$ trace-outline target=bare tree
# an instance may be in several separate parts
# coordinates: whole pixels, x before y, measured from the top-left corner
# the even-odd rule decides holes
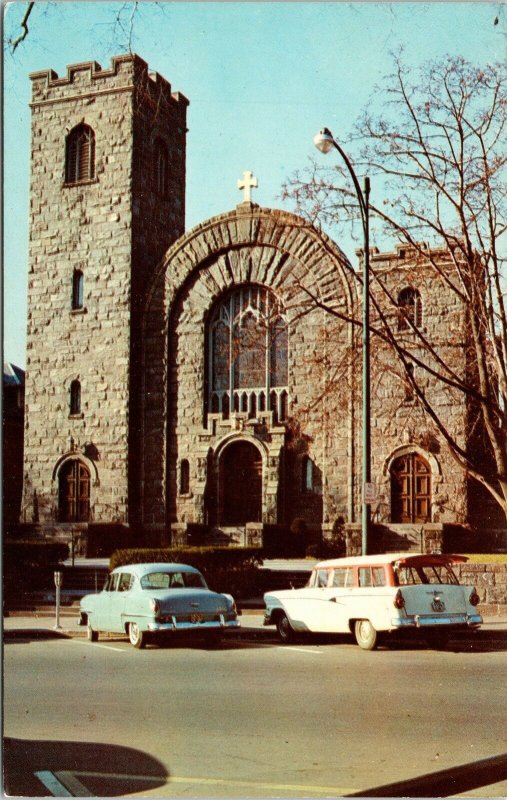
[[[445,349],[429,339],[408,315],[407,322],[416,345],[408,349],[395,333],[400,311],[397,300],[379,275],[372,274],[371,295],[374,316],[371,331],[396,352],[408,383],[464,471],[485,487],[507,516],[507,328],[505,254],[500,245],[506,229],[505,142],[507,101],[504,64],[478,68],[460,57],[427,64],[417,72],[409,70],[398,56],[394,58],[394,69],[358,121],[346,147],[355,154],[355,170],[370,174],[376,188],[371,210],[377,233],[397,237],[428,265],[449,294],[467,310],[468,370],[457,370]],[[296,174],[284,187],[284,197],[295,199],[297,210],[316,224],[338,227],[359,218],[356,196],[343,166],[313,161],[305,172]],[[483,448],[475,448],[456,437],[413,373],[414,361],[419,375],[426,373],[462,398],[472,411],[468,442],[483,436]]]
[[[57,2],[37,3],[32,0],[24,4],[24,14],[18,24],[6,33],[6,42],[12,55],[26,40],[30,41],[48,27],[54,28],[58,23],[58,18],[67,13],[72,14],[72,4]],[[109,15],[110,22],[99,32],[95,31],[97,37],[104,40],[108,39],[107,45],[115,47],[122,51],[132,52],[135,46],[136,32],[136,27],[142,23],[143,5],[139,0],[125,0],[125,2],[114,2],[110,4]],[[151,5],[157,7],[161,14],[166,15],[164,3],[154,1]],[[90,26],[94,28],[93,15],[90,16]],[[47,15],[49,10],[53,11],[53,15]]]

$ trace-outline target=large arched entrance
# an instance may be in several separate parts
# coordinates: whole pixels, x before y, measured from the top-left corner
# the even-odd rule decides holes
[[[241,441],[231,444],[225,449],[221,458],[219,476],[220,483],[219,522],[223,525],[243,525],[247,522],[262,521],[262,457],[256,446],[249,442]]]
[[[395,523],[423,523],[431,520],[431,468],[427,461],[417,453],[411,452],[397,458],[391,466],[391,520]]]

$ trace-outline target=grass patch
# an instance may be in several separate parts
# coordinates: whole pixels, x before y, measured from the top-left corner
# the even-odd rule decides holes
[[[484,554],[476,553],[471,554],[465,554],[468,559],[468,563],[479,563],[483,564],[498,563],[507,563],[507,553],[503,554],[502,553],[494,554],[488,553]]]

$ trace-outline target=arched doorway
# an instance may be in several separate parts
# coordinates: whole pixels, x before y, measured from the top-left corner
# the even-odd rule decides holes
[[[417,453],[413,452],[398,457],[392,464],[390,469],[391,481],[391,520],[395,523],[423,523],[431,520],[431,468],[427,461]]]
[[[262,457],[256,446],[249,442],[239,441],[228,446],[223,453],[220,462],[220,492],[219,515],[220,525],[243,525],[247,522],[262,521]]]
[[[71,459],[62,466],[59,476],[59,521],[64,522],[85,522],[89,520],[90,510],[90,473],[86,466],[78,459]]]

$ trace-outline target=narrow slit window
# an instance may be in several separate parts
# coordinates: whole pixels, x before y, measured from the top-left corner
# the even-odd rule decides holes
[[[81,385],[78,379],[71,382],[70,393],[70,415],[76,415],[81,413]]]
[[[75,270],[73,275],[72,290],[72,309],[77,310],[82,309],[84,305],[84,276],[82,270]]]
[[[190,474],[189,461],[186,459],[182,459],[180,466],[180,494],[188,494],[190,489]]]
[[[410,287],[407,287],[400,292],[398,298],[398,331],[409,331],[422,326],[422,302],[420,294],[418,290]]]

